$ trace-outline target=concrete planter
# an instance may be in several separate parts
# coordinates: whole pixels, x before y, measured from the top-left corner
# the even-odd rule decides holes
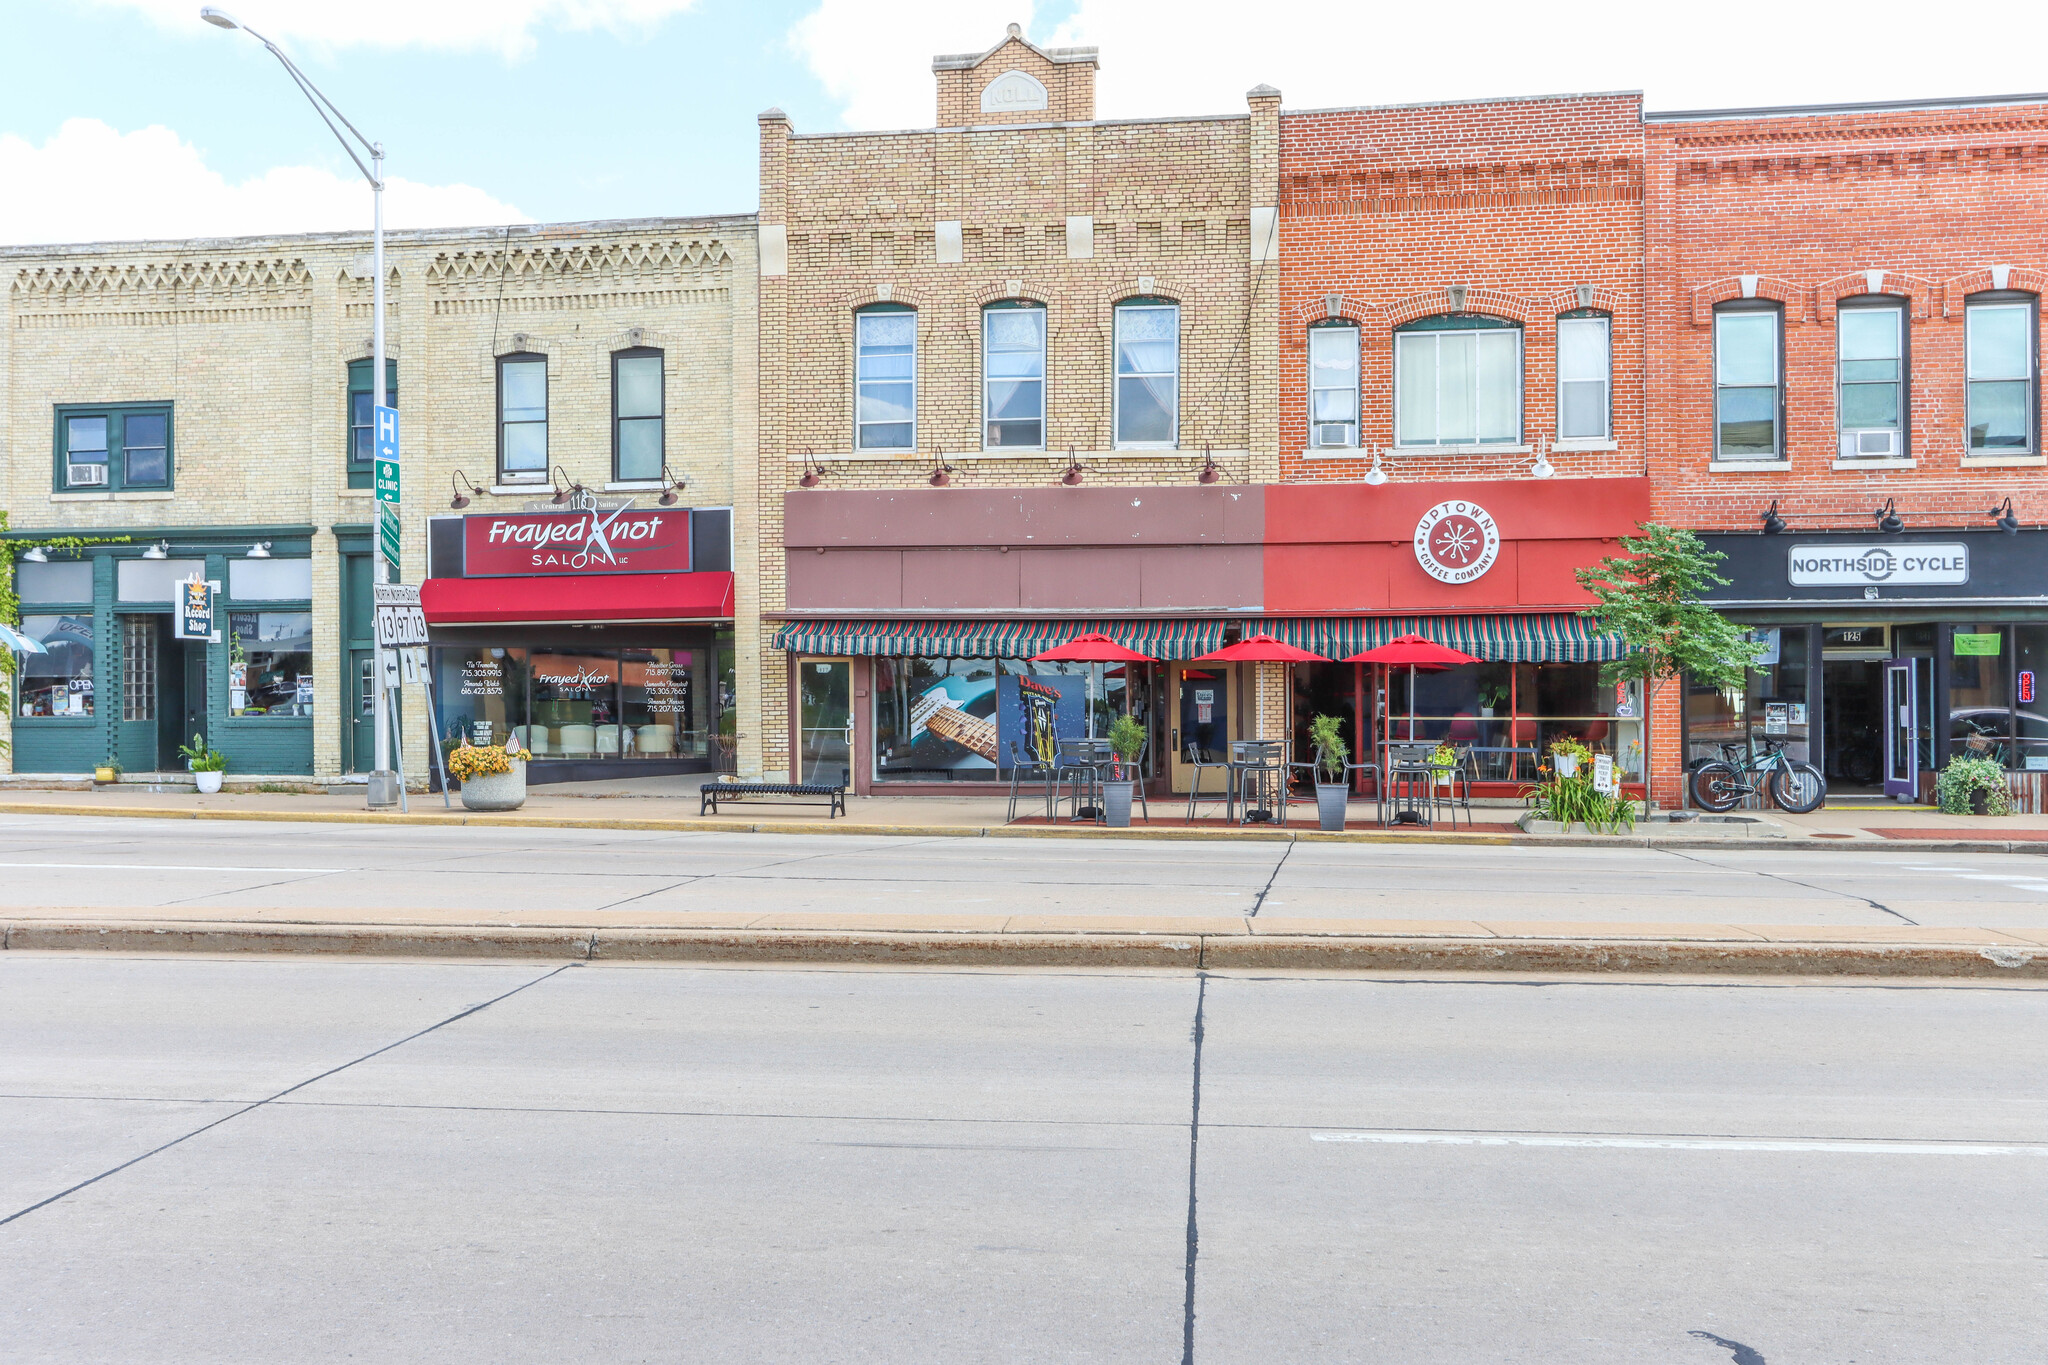
[[[1345,828],[1349,792],[1348,785],[1341,783],[1329,784],[1318,782],[1315,788],[1316,792],[1319,829],[1324,832],[1342,832]]]
[[[484,812],[516,810],[522,806],[526,796],[526,776],[523,762],[514,761],[511,772],[475,777],[462,782],[460,792],[464,809]]]
[[[1107,781],[1102,784],[1104,807],[1104,821],[1109,826],[1119,828],[1129,828],[1131,821],[1134,781]]]
[[[221,790],[224,774],[220,771],[202,771],[192,773],[199,794],[216,794]]]

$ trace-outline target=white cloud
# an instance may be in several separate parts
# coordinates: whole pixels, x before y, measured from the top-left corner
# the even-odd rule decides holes
[[[368,229],[371,216],[370,191],[359,175],[310,166],[278,167],[235,185],[207,166],[200,152],[167,127],[153,126],[123,134],[98,119],[68,119],[41,148],[13,135],[0,134],[0,238],[5,245]],[[384,219],[391,228],[495,224],[532,221],[519,210],[470,185],[429,185],[388,176]]]
[[[321,48],[411,46],[464,51],[497,51],[509,58],[524,55],[535,47],[535,29],[642,31],[692,7],[696,0],[353,0],[346,4],[325,0],[230,0],[218,6],[278,43],[297,42]],[[199,0],[94,0],[103,7],[135,10],[173,31],[206,32],[198,16]]]
[[[1080,0],[1050,32],[1032,33],[1028,5],[995,6],[979,0],[880,6],[869,0],[824,0],[792,30],[793,47],[843,108],[851,127],[929,126],[934,112],[930,54],[986,49],[1014,18],[1042,46],[1099,46],[1098,114],[1104,118],[1242,112],[1245,91],[1262,82],[1279,86],[1289,109],[1579,91],[1643,89],[1650,109],[1840,102],[2038,90],[2038,45],[2016,40],[2041,30],[2037,0],[1965,0],[1970,32],[2011,35],[2016,41],[1976,44],[1968,66],[1929,64],[1924,47],[1870,37],[1924,28],[1925,7],[1900,0],[1869,0],[1849,24],[1839,6],[1794,0],[1724,0],[1704,19],[1696,8],[1646,8],[1637,0],[1589,0],[1564,8],[1503,0],[1470,0],[1459,6],[1372,5],[1353,0],[1266,0],[1253,13],[1219,0]]]
[[[984,51],[1003,38],[1008,22],[1020,23],[1028,36],[1034,9],[1028,0],[898,0],[881,7],[868,0],[824,0],[790,30],[791,46],[840,105],[845,126],[860,129],[930,127],[935,119],[935,88],[929,60],[936,54]]]

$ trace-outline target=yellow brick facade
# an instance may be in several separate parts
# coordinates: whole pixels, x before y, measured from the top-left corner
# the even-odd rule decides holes
[[[347,486],[348,363],[371,355],[371,259],[368,233],[0,249],[6,285],[0,363],[0,498],[14,530],[113,535],[256,526],[311,526],[315,658],[314,773],[332,776],[342,767],[341,539],[375,520],[371,490]],[[457,472],[486,490],[468,510],[517,510],[538,493],[506,487],[497,474],[496,357],[519,350],[546,355],[549,369],[549,460],[572,481],[600,491],[612,483],[610,353],[635,345],[662,348],[665,362],[665,452],[687,507],[734,507],[735,553],[752,544],[757,265],[752,215],[387,233],[387,354],[396,362],[405,476],[403,579],[416,583],[425,571],[425,518],[447,512]],[[147,401],[174,405],[174,488],[168,493],[53,492],[56,405]],[[405,700],[409,775],[422,780],[429,755],[423,694]],[[751,585],[741,591],[741,613],[754,610]],[[756,626],[738,625],[741,640],[758,638]]]

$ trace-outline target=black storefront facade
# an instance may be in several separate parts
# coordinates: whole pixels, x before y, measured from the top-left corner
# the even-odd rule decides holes
[[[1708,547],[1724,556],[1718,574],[1730,581],[1707,596],[1726,616],[1753,629],[1761,657],[1742,696],[1688,684],[1684,700],[1685,761],[1717,757],[1717,745],[1748,735],[1785,740],[1789,756],[1823,768],[1833,798],[1930,799],[1935,774],[1957,753],[1995,758],[2011,772],[2016,809],[2040,811],[2048,775],[2048,704],[2040,697],[2048,672],[2048,529],[1702,535]]]

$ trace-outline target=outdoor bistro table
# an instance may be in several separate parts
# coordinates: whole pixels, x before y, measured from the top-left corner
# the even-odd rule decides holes
[[[1274,806],[1276,802],[1281,806],[1280,823],[1285,823],[1287,769],[1284,760],[1284,744],[1280,741],[1232,741],[1229,767],[1233,791],[1243,793],[1244,807],[1238,818],[1238,823],[1267,823],[1276,820]]]
[[[1114,761],[1111,746],[1106,739],[1059,740],[1052,784],[1055,790],[1062,783],[1068,784],[1073,806],[1070,822],[1089,820],[1101,821],[1104,815],[1101,791],[1106,769]],[[1084,786],[1088,804],[1082,804]]]
[[[1382,823],[1409,823],[1432,825],[1434,794],[1437,772],[1428,760],[1437,747],[1435,741],[1384,741],[1383,745],[1387,800],[1393,811],[1391,821],[1382,812]]]

